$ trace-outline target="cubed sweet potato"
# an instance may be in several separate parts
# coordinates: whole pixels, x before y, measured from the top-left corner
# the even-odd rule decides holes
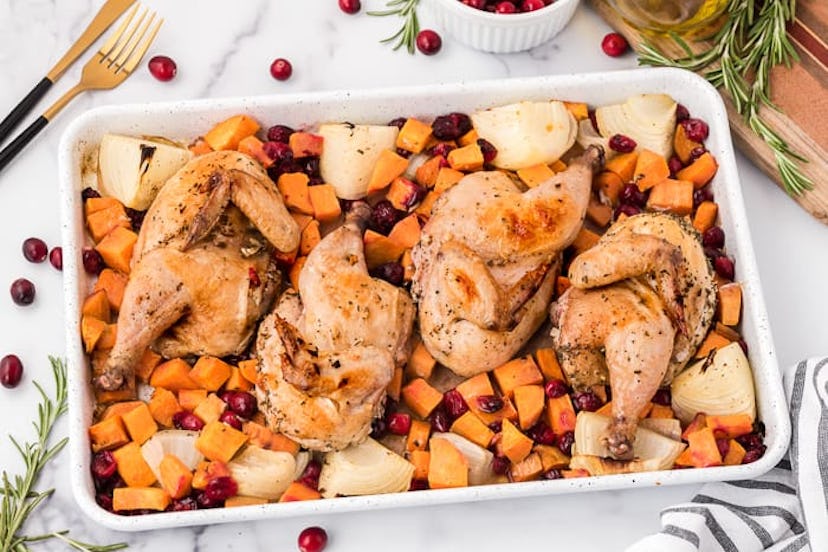
[[[117,332],[118,324],[106,324],[106,325],[96,344],[96,348],[100,350],[109,350],[113,348],[117,339]]]
[[[190,494],[192,486],[193,473],[178,457],[172,454],[166,454],[162,459],[159,465],[160,481],[162,488],[174,499],[179,499]]]
[[[91,353],[95,348],[107,325],[105,322],[97,318],[87,316],[83,316],[81,320],[81,335],[86,353]]]
[[[428,474],[429,487],[433,489],[445,488],[464,487],[468,486],[468,461],[465,457],[449,440],[442,438],[431,438],[429,447],[430,451]]]
[[[442,400],[443,394],[432,386],[424,378],[416,378],[402,388],[402,399],[411,410],[421,418],[425,418],[439,405]]]
[[[712,428],[705,427],[688,435],[689,450],[693,466],[698,467],[718,466],[722,464],[721,454],[718,448]]]
[[[117,227],[104,237],[95,247],[103,259],[106,265],[122,273],[127,274],[130,272],[130,266],[135,243],[137,242],[138,237],[136,233],[124,227]]]
[[[698,349],[695,355],[695,358],[705,358],[713,349],[720,349],[730,344],[732,342],[722,335],[715,331],[710,331]]]
[[[545,380],[557,379],[565,382],[566,380],[557,358],[555,350],[551,348],[542,348],[535,351],[535,356],[539,367],[543,375]]]
[[[271,158],[265,151],[263,142],[254,135],[250,135],[240,140],[238,144],[238,151],[254,158],[265,168],[272,166],[274,162]]]
[[[163,489],[156,487],[123,487],[113,489],[112,505],[113,511],[148,510],[163,511],[169,506],[170,500],[170,496]]]
[[[494,437],[494,432],[485,424],[471,411],[467,411],[455,420],[451,426],[451,431],[460,435],[484,448],[488,448]]]
[[[565,276],[559,275],[556,277],[555,288],[555,297],[561,297],[565,291],[571,287],[571,282],[569,278]]]
[[[93,452],[112,449],[120,447],[128,443],[130,439],[123,424],[121,416],[111,416],[89,427],[88,432]]]
[[[249,444],[270,450],[287,452],[293,455],[298,453],[300,448],[299,444],[282,434],[273,432],[265,426],[256,422],[248,421],[243,424],[243,432],[248,438]]]
[[[564,469],[569,467],[570,457],[562,452],[557,446],[541,445],[536,445],[532,450],[539,455],[544,473],[545,472],[554,469]]]
[[[589,220],[601,228],[606,227],[612,219],[613,215],[613,210],[611,206],[600,202],[595,196],[591,196],[587,208],[586,215],[588,220]]]
[[[597,243],[600,238],[600,236],[594,232],[586,228],[582,227],[576,236],[575,240],[571,244],[575,256],[579,255],[591,248]]]
[[[398,133],[396,140],[396,147],[409,151],[416,154],[421,152],[425,147],[432,135],[432,126],[414,118],[408,118]]]
[[[613,173],[619,177],[622,183],[632,182],[636,173],[636,166],[638,161],[639,155],[637,151],[619,154],[607,160],[605,164],[604,169]]]
[[[227,498],[224,503],[224,508],[230,508],[257,505],[261,505],[269,503],[269,500],[265,498],[249,496],[243,496],[238,495]],[[302,483],[294,483],[298,485]]]
[[[140,400],[132,400],[130,401],[124,401],[115,403],[108,406],[106,408],[100,416],[100,420],[105,420],[116,416],[120,417],[126,412],[146,403]]]
[[[122,420],[132,440],[138,444],[142,444],[158,431],[157,425],[147,405],[143,404],[122,414]]]
[[[203,389],[210,391],[217,391],[226,382],[230,375],[231,370],[231,366],[218,358],[204,355],[206,356],[201,356],[189,372],[189,377]]]
[[[431,189],[435,186],[440,169],[446,162],[442,156],[437,155],[431,157],[416,168],[414,179],[420,186]]]
[[[427,218],[431,216],[431,212],[434,204],[440,194],[432,190],[427,193],[425,198],[421,202],[414,211],[417,214]]]
[[[526,430],[533,426],[540,418],[544,408],[545,391],[542,385],[522,385],[515,388],[513,392],[515,406],[517,410],[519,423],[521,429]]]
[[[551,398],[547,400],[547,423],[557,436],[569,431],[574,431],[576,416],[569,394],[565,394],[556,398]]]
[[[431,431],[431,426],[430,422],[413,419],[411,422],[411,426],[406,441],[406,450],[410,451],[417,450],[425,450],[428,445],[428,443]]]
[[[543,466],[539,453],[532,452],[521,461],[511,466],[509,471],[510,479],[514,482],[518,482],[529,481],[537,478],[543,472]]]
[[[414,450],[409,452],[408,459],[414,466],[414,471],[411,479],[428,480],[430,457],[430,452],[423,450]]]
[[[438,194],[439,194],[451,188],[459,182],[465,175],[463,172],[449,167],[441,167],[438,173],[433,191]]]
[[[225,384],[225,389],[233,391],[249,391],[253,388],[253,384],[248,379],[242,375],[241,370],[235,366],[230,366],[230,375]]]
[[[142,455],[140,445],[135,442],[131,442],[113,451],[112,453],[117,465],[117,471],[127,485],[131,487],[146,487],[152,485],[156,480],[155,476]]]
[[[401,175],[393,180],[386,194],[385,199],[389,201],[395,209],[402,211],[408,211],[417,204],[426,195],[426,189],[415,182]]]
[[[288,276],[291,284],[294,290],[299,290],[299,277],[306,261],[308,256],[299,256],[290,268]]]
[[[753,430],[753,421],[751,416],[747,414],[716,415],[708,414],[706,417],[706,425],[713,431],[715,438],[735,438],[740,437],[749,433]]]
[[[226,463],[221,461],[200,461],[193,473],[192,488],[201,490],[205,489],[210,480],[220,477],[227,477],[232,475]]]
[[[436,365],[436,361],[433,356],[429,353],[423,342],[418,339],[413,349],[406,366],[406,372],[410,378],[420,378],[429,379]]]
[[[676,176],[678,179],[692,182],[695,189],[700,189],[709,183],[715,175],[718,169],[718,165],[715,159],[709,152],[705,152],[691,164],[678,172]]]
[[[207,398],[208,392],[206,389],[187,390],[186,389],[178,391],[177,398],[182,409],[192,412],[197,406]]]
[[[403,254],[399,262],[403,268],[403,281],[407,283],[412,281],[414,276],[416,267],[414,265],[411,253],[411,249],[406,249]]]
[[[86,225],[94,241],[98,243],[111,232],[117,228],[122,228],[127,229],[131,228],[131,224],[124,207],[119,201],[105,208],[90,214],[86,217]]]
[[[479,135],[475,129],[471,129],[463,135],[457,139],[458,146],[467,146],[471,144],[476,144],[477,140],[479,139]]]
[[[181,358],[175,358],[164,362],[159,365],[154,369],[150,378],[150,385],[157,388],[159,387],[167,389],[171,391],[178,391],[182,389],[199,389],[201,386],[190,377],[191,366]]]
[[[147,404],[155,420],[162,426],[170,428],[173,424],[172,419],[174,414],[182,410],[174,393],[162,387],[157,387],[153,392],[151,399]]]
[[[511,360],[493,370],[493,375],[503,395],[511,397],[513,392],[516,387],[526,385],[539,384],[543,384],[543,376],[537,365],[531,355],[528,355]]]
[[[202,138],[204,137],[199,137],[190,144],[188,146],[189,151],[195,156],[199,156],[213,151],[209,144]]]
[[[471,404],[478,396],[485,395],[494,395],[494,389],[489,378],[488,373],[484,372],[463,381],[455,387],[467,404]]]
[[[720,322],[727,326],[736,326],[740,320],[742,299],[741,284],[737,282],[733,282],[718,287],[718,293],[719,297],[717,314]]]
[[[84,301],[82,308],[82,316],[87,317],[95,318],[106,323],[111,322],[111,309],[105,290],[99,290],[91,293]]]
[[[701,233],[703,233],[714,225],[718,212],[718,206],[715,202],[709,201],[703,201],[698,207],[693,219],[693,227]]]
[[[675,180],[667,178],[652,187],[647,203],[647,207],[652,210],[665,211],[681,216],[689,215],[692,211],[693,207],[693,183],[686,180]]]
[[[386,388],[386,394],[395,401],[399,401],[400,400],[403,381],[405,372],[402,366],[396,366],[391,380]]]
[[[214,151],[225,150],[236,150],[241,140],[246,137],[253,135],[259,130],[260,126],[255,120],[248,116],[243,114],[239,114],[229,118],[217,124],[204,135],[204,140]]]
[[[239,449],[247,440],[247,436],[242,432],[235,429],[228,425],[221,422],[215,421],[205,425],[198,437],[195,444],[196,449],[204,455],[208,460],[217,460],[225,463],[231,460]]]
[[[126,274],[114,270],[110,268],[105,268],[100,274],[94,286],[93,291],[103,290],[105,292],[111,308],[115,312],[119,311],[122,302],[127,280]]]
[[[90,197],[84,201],[84,217],[88,217],[94,213],[115,206],[119,206],[124,207],[121,201],[114,197]]]
[[[588,104],[581,102],[575,102],[563,101],[565,108],[574,116],[577,121],[586,120],[589,116]]]
[[[151,375],[154,370],[162,361],[162,357],[156,353],[149,349],[146,349],[141,358],[136,366],[135,371],[136,378],[143,383],[149,383]]]
[[[447,157],[450,167],[458,171],[469,172],[479,170],[483,167],[484,157],[480,146],[475,142],[450,151]]]
[[[321,498],[321,494],[316,490],[300,482],[295,481],[288,487],[279,499],[279,502],[289,502],[311,500],[317,500]]]
[[[654,418],[660,418],[669,419],[676,418],[672,409],[669,405],[653,404],[647,417]]]
[[[421,230],[419,218],[416,214],[411,214],[396,223],[389,233],[388,238],[406,249],[412,248],[419,242]]]
[[[320,135],[302,131],[294,132],[290,135],[288,144],[292,151],[294,158],[298,158],[312,156],[319,156],[322,154],[324,145],[324,138]]]
[[[238,363],[238,367],[241,375],[252,384],[256,384],[258,380],[258,361],[255,359],[250,359],[246,360],[243,360]]]
[[[702,143],[691,140],[688,136],[683,125],[678,124],[675,130],[673,144],[675,154],[680,159],[683,164],[689,163],[694,149],[703,147]]]
[[[228,405],[214,393],[209,393],[204,401],[201,401],[193,411],[193,413],[206,423],[210,423],[218,420]]]
[[[522,433],[517,427],[508,420],[503,420],[502,425],[502,432],[499,446],[502,452],[512,463],[517,464],[527,457],[531,452],[534,443],[531,438]]]
[[[409,161],[392,150],[383,150],[378,157],[377,161],[370,176],[367,191],[369,194],[384,189],[389,186],[394,179],[402,175],[408,166]]]
[[[305,173],[297,172],[292,173],[284,173],[280,175],[277,181],[277,186],[286,206],[292,211],[312,216],[314,212],[310,197],[309,188],[309,178]]]
[[[320,222],[314,218],[301,233],[299,249],[299,255],[303,256],[307,256],[321,240]]]
[[[727,453],[726,454],[723,459],[723,465],[740,465],[742,462],[746,454],[746,450],[739,442],[734,439],[730,439]]]
[[[368,268],[371,269],[383,264],[391,262],[396,262],[403,254],[405,248],[389,238],[369,229],[364,233],[364,252]]]
[[[335,188],[330,184],[320,184],[308,187],[308,190],[311,203],[313,207],[313,214],[314,218],[323,223],[333,221],[339,218],[341,211],[340,203],[337,197]]]
[[[647,149],[642,149],[639,153],[634,170],[634,178],[640,190],[645,191],[659,184],[670,176],[670,171],[666,160],[659,154]]]
[[[619,196],[624,186],[624,182],[616,173],[609,171],[602,171],[595,176],[593,182],[595,189],[614,206],[619,203]]]
[[[540,163],[535,165],[517,170],[517,175],[524,184],[529,188],[533,188],[553,177],[555,173],[551,170],[547,164],[543,163]]]

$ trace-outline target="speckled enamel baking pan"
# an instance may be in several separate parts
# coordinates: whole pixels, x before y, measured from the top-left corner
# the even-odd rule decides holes
[[[74,493],[83,512],[109,528],[130,531],[354,511],[544,495],[552,502],[558,494],[599,490],[624,489],[751,478],[770,470],[784,454],[789,440],[790,426],[746,216],[724,105],[715,89],[694,73],[669,69],[640,70],[355,91],[345,91],[108,107],[88,111],[72,123],[62,138],[59,155],[64,256],[67,357],[69,362],[71,475]],[[81,197],[81,162],[106,132],[164,136],[185,141],[202,134],[216,122],[237,113],[247,113],[266,123],[281,123],[299,127],[327,121],[347,121],[383,124],[400,115],[431,117],[450,111],[470,112],[476,109],[523,100],[557,99],[588,102],[593,105],[619,102],[636,93],[668,93],[710,124],[710,135],[705,144],[721,165],[712,184],[728,241],[728,252],[735,257],[736,279],[743,283],[743,336],[748,345],[754,373],[760,419],[765,422],[767,452],[759,461],[746,465],[518,483],[372,496],[123,517],[109,513],[96,504],[90,469],[90,446],[87,431],[93,416],[93,397],[79,329],[81,303],[91,284],[79,261],[85,239]]]

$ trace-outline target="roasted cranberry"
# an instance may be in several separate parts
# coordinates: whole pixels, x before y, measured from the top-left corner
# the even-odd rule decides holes
[[[446,158],[450,152],[455,149],[455,146],[447,142],[441,142],[432,147],[429,151],[430,155],[434,156],[438,155],[444,158]]]
[[[173,415],[172,421],[175,428],[184,430],[197,431],[201,430],[205,425],[204,421],[192,412],[184,411],[179,411]]]
[[[690,115],[688,109],[684,105],[679,103],[676,108],[676,123],[680,123],[688,119],[689,119]]]
[[[371,431],[370,435],[373,439],[377,440],[381,439],[386,436],[388,430],[386,422],[384,418],[373,418],[371,425]]]
[[[425,55],[434,55],[439,52],[442,46],[442,40],[439,34],[433,30],[429,29],[424,29],[419,32],[416,37],[416,45],[419,51]]]
[[[405,271],[401,264],[397,262],[388,262],[380,265],[371,270],[370,274],[372,277],[384,280],[396,286],[399,286],[403,284]]]
[[[502,420],[496,420],[491,422],[486,426],[495,433],[500,433],[502,430]]]
[[[243,391],[235,391],[228,395],[226,402],[230,410],[243,418],[248,419],[252,418],[258,411],[257,400],[255,396],[250,393]]]
[[[717,274],[724,279],[732,281],[735,274],[734,261],[730,258],[724,255],[722,255],[715,258],[713,261],[714,268]]]
[[[626,183],[619,194],[619,199],[622,204],[627,204],[634,205],[638,207],[642,207],[646,206],[648,197],[646,193],[639,188],[637,184],[633,183]]]
[[[398,412],[392,414],[386,418],[386,424],[387,422],[389,432],[396,435],[407,435],[411,427],[411,416],[407,414]]]
[[[401,218],[400,212],[387,200],[382,200],[375,205],[372,210],[371,217],[369,221],[369,227],[373,230],[382,234],[387,235],[393,227]]]
[[[439,140],[455,140],[464,135],[472,129],[472,124],[468,115],[462,113],[454,112],[447,115],[442,115],[437,117],[432,124],[433,136]]]
[[[114,457],[110,451],[99,451],[92,457],[91,468],[92,474],[95,479],[97,484],[98,481],[102,482],[111,478],[117,472],[117,464]]]
[[[11,297],[15,304],[23,306],[31,304],[34,300],[36,292],[34,284],[26,278],[19,278],[12,283],[10,289]]]
[[[394,126],[401,130],[407,121],[407,117],[398,117],[393,119],[387,123],[387,126]]]
[[[743,456],[742,464],[748,464],[756,461],[761,458],[764,454],[766,450],[766,445],[762,445],[758,447],[747,451],[744,457]]]
[[[616,209],[614,213],[615,218],[618,219],[621,214],[628,216],[633,216],[638,214],[642,212],[641,208],[635,205],[630,204],[622,203]]]
[[[261,280],[259,277],[258,273],[254,267],[248,267],[248,273],[249,287],[255,289],[261,286]]]
[[[130,220],[130,224],[133,231],[139,232],[143,223],[147,211],[143,211],[130,208],[125,209],[127,215]]]
[[[82,252],[82,260],[85,271],[90,274],[97,275],[105,268],[105,264],[101,256],[98,251],[92,248],[84,248]]]
[[[497,155],[498,152],[494,145],[484,139],[480,138],[477,141],[477,143],[480,148],[484,158],[484,163],[491,163]]]
[[[553,430],[544,422],[537,422],[528,432],[528,434],[536,443],[550,446],[555,444],[557,438]]]
[[[105,493],[98,493],[95,498],[98,505],[110,512],[114,512],[112,498],[111,494]]]
[[[458,418],[468,411],[468,406],[460,393],[455,389],[451,389],[444,394],[443,398],[443,402],[446,412],[453,421]]]
[[[276,163],[281,163],[285,161],[289,161],[293,159],[293,152],[287,142],[275,141],[269,140],[262,145],[263,150],[266,155]]]
[[[430,414],[430,420],[433,431],[442,433],[450,431],[451,422],[444,408],[439,406]]]
[[[740,436],[736,438],[737,442],[741,445],[748,451],[764,446],[762,437],[758,432],[752,432],[745,435]]]
[[[226,476],[220,476],[209,480],[204,490],[205,493],[209,499],[216,501],[224,501],[227,499],[236,495],[238,491],[238,486],[236,482],[232,477]]]
[[[350,14],[354,14],[359,12],[361,8],[361,4],[360,0],[339,0],[339,6],[341,10],[345,13]]]
[[[158,80],[164,82],[172,80],[176,76],[177,70],[177,64],[168,56],[159,55],[151,58],[148,63],[149,72]]]
[[[723,459],[728,453],[730,448],[730,440],[726,438],[717,438],[716,443],[718,450]]]
[[[502,398],[496,395],[481,395],[476,398],[477,404],[481,411],[488,413],[493,413],[502,409],[504,405],[504,402]]]
[[[48,248],[44,241],[38,238],[32,237],[25,240],[22,245],[22,251],[25,258],[32,263],[40,263],[44,261],[48,254]]]
[[[501,1],[496,4],[495,8],[495,12],[501,14],[510,14],[518,12],[515,4],[509,1]]]
[[[622,153],[629,153],[635,150],[637,143],[630,137],[620,134],[615,134],[609,138],[609,147],[613,150]]]
[[[584,391],[582,392],[574,393],[572,397],[574,408],[578,411],[583,411],[594,412],[603,406],[603,403],[600,398],[591,391]]]
[[[168,508],[168,511],[190,511],[195,510],[199,507],[196,501],[193,497],[188,497],[190,496],[175,500],[174,499]]]
[[[243,422],[241,418],[235,413],[229,410],[225,410],[219,417],[219,421],[228,425],[238,430],[243,430]]]
[[[709,136],[709,128],[707,124],[700,119],[694,118],[688,118],[680,123],[684,129],[687,138],[695,142],[701,143]]]
[[[652,398],[650,402],[663,406],[671,406],[671,389],[668,387],[663,387],[658,389]]]
[[[202,491],[196,493],[195,499],[198,507],[198,509],[210,509],[220,507],[224,504],[222,503],[224,502],[215,500],[209,497],[206,492]]]
[[[570,431],[566,431],[558,439],[558,446],[563,453],[567,455],[571,456],[571,450],[575,440],[574,432]]]
[[[283,143],[288,144],[290,135],[296,131],[292,128],[285,125],[278,124],[270,127],[267,132],[267,137],[268,141]]]
[[[310,460],[304,470],[299,479],[306,486],[313,489],[318,490],[319,479],[321,472],[321,463],[316,460]]]
[[[740,338],[737,342],[745,355],[748,355],[748,346],[744,339]]]
[[[292,65],[287,59],[281,58],[277,58],[272,63],[270,67],[270,72],[272,77],[277,80],[284,81],[290,78],[292,74]]]
[[[554,480],[563,478],[562,472],[558,469],[550,469],[541,475],[542,479],[549,480]]]
[[[412,479],[409,487],[409,491],[425,490],[429,488],[428,481],[427,479]]]
[[[708,152],[704,146],[699,146],[692,149],[689,155],[689,163],[693,163],[695,161],[705,153]]]
[[[693,202],[694,208],[697,208],[702,202],[707,201],[714,201],[714,197],[710,184],[700,189],[694,191],[693,198]]]
[[[613,32],[614,33],[609,33],[602,39],[601,47],[605,54],[612,57],[616,57],[620,56],[626,52],[628,48],[628,44],[626,39],[621,34]]]
[[[499,475],[503,475],[507,473],[509,469],[510,463],[509,459],[504,456],[495,455],[492,461],[492,468],[493,472]]]
[[[321,552],[326,546],[328,538],[326,531],[322,528],[317,526],[305,528],[300,534],[297,541],[298,547],[300,552]]]
[[[675,176],[684,166],[681,160],[675,155],[674,155],[669,158],[668,165],[671,177],[675,177]]]
[[[719,249],[723,247],[725,242],[725,234],[721,227],[717,226],[713,226],[705,230],[702,236],[702,242],[704,247],[709,247]]]
[[[96,190],[90,187],[87,187],[82,190],[81,195],[83,201],[93,198],[99,198],[101,197],[100,193]]]
[[[544,389],[547,397],[550,398],[556,398],[560,397],[564,395],[568,392],[568,387],[564,381],[557,379],[550,379],[545,385]]]
[[[312,156],[314,157],[307,157],[300,160],[303,167],[303,172],[307,174],[310,177],[320,176],[320,161],[319,157]]]
[[[528,12],[538,10],[545,7],[545,3],[541,0],[524,0],[521,4],[521,10],[524,12]]]
[[[10,354],[0,359],[0,384],[7,388],[13,388],[17,386],[21,380],[23,372],[23,366],[21,360],[16,355]]]

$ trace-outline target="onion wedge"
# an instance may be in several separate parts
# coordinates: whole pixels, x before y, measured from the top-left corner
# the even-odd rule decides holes
[[[374,125],[355,125],[347,123],[320,124],[317,134],[323,137],[324,145],[320,160],[320,173],[325,182],[332,184],[338,197],[351,200],[365,197],[372,172],[382,150],[394,149],[397,135],[399,131],[396,126]]]
[[[402,457],[388,449],[373,439],[369,438],[362,443],[339,451],[330,452],[325,455],[319,481],[320,492],[325,499],[337,496],[351,496],[392,493],[405,491],[409,488],[414,469],[413,465]]]
[[[601,135],[607,138],[619,134],[632,138],[637,144],[638,149],[647,149],[669,158],[673,150],[673,138],[676,122],[676,111],[677,103],[667,94],[639,94],[628,98],[625,103],[599,107],[595,111],[596,121]]]

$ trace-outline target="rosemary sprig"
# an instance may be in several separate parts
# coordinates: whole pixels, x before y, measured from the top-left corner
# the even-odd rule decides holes
[[[376,16],[386,16],[395,15],[403,18],[404,22],[400,29],[394,34],[380,41],[382,43],[393,43],[393,49],[396,50],[404,45],[410,54],[414,54],[416,38],[419,31],[419,23],[416,10],[419,0],[390,0],[385,4],[388,9],[381,11],[369,11],[367,15]]]
[[[27,544],[39,542],[55,538],[64,542],[73,549],[86,552],[106,552],[126,548],[126,544],[99,546],[77,541],[66,536],[67,531],[55,532],[37,536],[26,536],[18,534],[30,515],[40,504],[54,493],[54,489],[43,491],[36,491],[33,487],[46,464],[65,447],[69,438],[63,438],[53,445],[49,444],[50,436],[56,422],[67,410],[67,386],[66,367],[60,359],[49,357],[56,385],[54,398],[50,398],[38,383],[33,382],[42,397],[38,407],[38,419],[33,423],[37,436],[37,441],[20,444],[12,436],[10,439],[24,460],[25,474],[12,477],[4,470],[2,474],[2,480],[0,508],[0,552],[21,552],[29,550]]]
[[[813,182],[801,172],[798,163],[808,162],[804,157],[790,149],[789,145],[763,120],[759,112],[761,106],[778,109],[770,99],[770,70],[778,64],[789,65],[799,59],[787,35],[786,24],[794,18],[795,0],[758,1],[754,0],[730,0],[727,9],[729,15],[723,26],[713,37],[713,47],[696,55],[681,37],[671,33],[672,38],[685,53],[685,57],[671,59],[650,42],[642,44],[639,59],[640,64],[677,67],[700,73],[715,86],[728,92],[738,113],[743,116],[749,127],[771,148],[785,189],[791,195],[798,195],[813,188]]]

